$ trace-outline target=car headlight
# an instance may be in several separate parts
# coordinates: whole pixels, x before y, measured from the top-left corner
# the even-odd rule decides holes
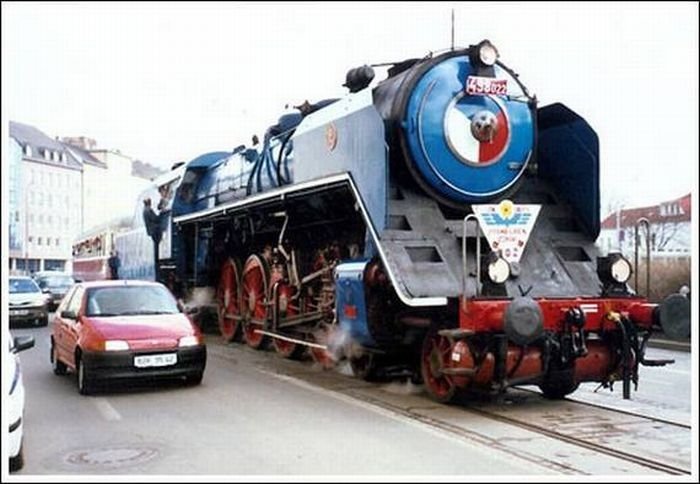
[[[479,45],[478,50],[479,59],[484,65],[489,66],[494,65],[497,60],[499,55],[497,50],[494,45],[487,40],[483,40]]]
[[[494,260],[488,264],[488,277],[493,283],[500,284],[504,283],[508,279],[510,275],[510,265],[503,257],[499,257]]]
[[[610,273],[612,278],[619,283],[625,283],[630,278],[632,271],[631,264],[623,257],[621,256],[611,264],[610,269]]]
[[[200,338],[197,336],[191,335],[193,336],[187,336],[180,338],[178,345],[180,347],[187,347],[196,346],[200,344]]]
[[[105,351],[121,351],[128,350],[129,346],[127,342],[122,340],[107,340],[104,344]]]

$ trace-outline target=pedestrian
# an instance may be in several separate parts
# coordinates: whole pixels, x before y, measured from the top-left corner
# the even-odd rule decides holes
[[[113,250],[108,260],[108,263],[110,270],[111,279],[115,280],[119,278],[119,274],[120,260],[118,255],[118,251]]]

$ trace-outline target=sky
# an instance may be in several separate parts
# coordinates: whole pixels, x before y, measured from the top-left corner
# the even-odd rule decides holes
[[[441,2],[421,3],[150,3],[2,2],[2,111],[4,131],[9,120],[33,125],[50,136],[86,136],[96,139],[99,148],[116,149],[130,156],[164,168],[210,151],[229,150],[264,132],[288,106],[346,94],[342,84],[349,67],[400,60],[451,47],[451,11],[455,18],[455,46],[468,46],[488,37],[498,48],[503,62],[514,69],[542,106],[561,101],[588,120],[600,138],[602,207],[651,205],[698,191],[698,5],[694,3],[557,3],[504,2],[484,3]]]

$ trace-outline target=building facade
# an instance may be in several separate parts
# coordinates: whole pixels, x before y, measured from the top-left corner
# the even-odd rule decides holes
[[[156,173],[157,169],[143,163],[135,164],[132,159],[116,151],[97,149],[94,140],[84,137],[53,139],[34,127],[10,121],[10,148],[8,168],[9,236],[9,268],[12,273],[29,273],[42,270],[60,270],[71,272],[72,244],[81,234],[110,220],[132,214],[138,195],[149,183],[151,173],[135,170],[135,166],[146,166]]]
[[[683,197],[653,206],[625,209],[609,214],[602,222],[598,244],[605,251],[620,251],[626,255],[633,255],[635,250],[635,227],[639,219],[644,218],[649,221],[650,229],[650,246],[652,256],[686,257],[691,255],[692,247],[691,216],[691,195],[687,194]],[[646,254],[646,231],[640,224],[637,235],[639,242],[639,253]]]
[[[70,153],[63,144],[49,137],[34,127],[20,123],[10,122],[11,170],[9,183],[10,227],[9,267],[11,272],[32,272],[42,270],[65,270],[69,267],[72,240],[80,231],[81,179],[82,165]]]

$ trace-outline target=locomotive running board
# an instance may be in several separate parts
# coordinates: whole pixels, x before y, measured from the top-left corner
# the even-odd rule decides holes
[[[414,297],[408,294],[407,288],[398,277],[393,265],[388,257],[383,243],[369,215],[367,208],[353,179],[349,172],[342,173],[274,189],[199,212],[175,217],[173,223],[178,224],[193,223],[217,216],[235,212],[248,208],[254,205],[277,200],[284,200],[287,195],[294,193],[308,191],[312,192],[335,185],[348,185],[360,210],[365,224],[384,267],[398,296],[403,303],[412,307],[447,306],[447,297]]]

